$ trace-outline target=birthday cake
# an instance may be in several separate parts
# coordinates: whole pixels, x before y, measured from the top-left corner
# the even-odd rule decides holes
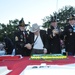
[[[66,59],[68,57],[66,55],[58,54],[34,54],[32,55],[31,55],[30,59],[37,60],[42,59],[47,60],[60,59]]]

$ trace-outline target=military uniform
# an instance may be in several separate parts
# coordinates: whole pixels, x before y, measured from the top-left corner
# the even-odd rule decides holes
[[[74,55],[75,53],[75,25],[70,25],[70,24],[66,26],[65,27],[63,32],[65,43],[66,52],[68,52],[68,55]],[[72,16],[70,16],[69,20],[75,20],[75,18],[72,14]]]
[[[57,54],[61,53],[60,38],[60,28],[57,26],[55,30],[54,26],[50,25],[52,26],[48,29],[47,28],[48,41],[48,47],[49,45],[48,49],[49,47],[48,52],[53,54]],[[51,22],[56,22],[56,19],[54,18],[55,19],[51,19]],[[59,31],[58,34],[54,34],[53,32],[57,32],[58,30]],[[57,31],[56,31],[56,30],[57,30]]]
[[[47,30],[48,36],[49,49],[48,53],[49,52],[53,54],[57,54],[61,53],[60,38],[60,34],[55,34],[57,35],[53,36],[53,32],[52,32],[54,28],[54,27],[51,26],[51,27],[52,28]]]
[[[26,46],[24,45],[28,43],[27,39],[28,41],[28,35],[27,31],[22,31],[20,30],[14,33],[15,46],[16,50],[15,52],[17,56],[19,53],[20,55],[25,56],[29,56],[30,54],[30,50],[29,50],[25,47],[23,46]],[[25,24],[22,18],[20,22],[19,21],[19,26],[25,26]]]

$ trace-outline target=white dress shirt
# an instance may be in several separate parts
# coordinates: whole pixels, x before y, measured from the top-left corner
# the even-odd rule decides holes
[[[37,38],[36,34],[34,37],[34,41],[36,38],[38,39],[36,40],[34,44],[33,49],[43,49],[43,45],[44,46],[41,38],[39,34],[38,37],[39,38]]]

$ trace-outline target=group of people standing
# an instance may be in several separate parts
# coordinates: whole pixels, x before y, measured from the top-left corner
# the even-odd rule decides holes
[[[25,28],[25,26],[28,24],[25,24],[24,19],[23,21],[23,17],[19,22],[18,29],[19,27],[19,31],[15,32],[14,36],[15,46],[15,51],[16,55],[21,54],[23,56],[28,56],[32,54],[40,54],[47,53],[47,49],[46,46],[47,48],[46,44],[47,46],[46,42],[47,44],[46,38],[47,40],[46,35],[46,31],[44,30],[40,30],[40,28],[38,24],[37,23],[33,24],[31,28],[30,27],[30,32],[28,33]]]
[[[29,56],[33,54],[61,54],[61,41],[63,41],[65,46],[66,54],[69,55],[74,55],[75,53],[75,27],[74,29],[75,23],[75,16],[73,15],[71,15],[68,19],[68,25],[65,26],[63,31],[62,32],[60,28],[57,24],[57,22],[56,18],[53,17],[50,22],[51,25],[50,28],[47,29],[47,31],[43,30],[41,30],[39,25],[36,23],[34,23],[30,29],[29,33],[27,32],[25,28],[27,25],[24,21],[23,18],[19,21],[19,25],[18,26],[19,30],[14,33],[14,41],[15,51],[15,55],[19,55],[19,54],[23,56]]]
[[[61,44],[60,44],[62,40],[64,43],[66,54],[67,55],[75,55],[75,17],[72,13],[72,16],[71,14],[69,18],[67,18],[67,20],[68,24],[64,26],[64,28],[62,32],[58,26],[57,27],[56,21],[51,22],[52,26],[51,24],[51,29],[48,29],[48,34],[50,41],[49,39],[49,43],[50,49],[48,50],[51,50],[51,53],[60,53],[61,51]]]
[[[68,24],[64,26],[64,28],[62,32],[61,29],[57,26],[57,22],[56,19],[51,21],[51,28],[47,30],[48,38],[49,48],[50,52],[54,54],[55,53],[61,53],[61,47],[62,49],[61,42],[62,41],[63,41],[65,49],[65,54],[68,55],[75,55],[75,17],[72,13],[72,16],[71,14],[69,18],[67,18],[67,20]]]

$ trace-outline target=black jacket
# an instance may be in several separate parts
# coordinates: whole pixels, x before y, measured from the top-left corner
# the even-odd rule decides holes
[[[42,48],[46,48],[47,50],[48,46],[47,38],[46,31],[44,30],[40,30],[40,36],[42,40],[44,47]],[[29,43],[33,44],[34,46],[34,33],[30,32],[29,39]]]
[[[61,53],[60,38],[60,33],[55,35],[56,36],[53,36],[53,32],[52,32],[54,28],[52,25],[51,28],[47,30],[48,41],[48,45],[49,53],[51,53],[56,54],[57,52],[57,54],[60,53]],[[60,32],[59,26],[58,29]]]
[[[28,35],[27,31],[23,31],[25,32],[18,30],[20,31],[16,31],[14,34],[14,41],[16,52],[15,50],[16,55],[19,54],[23,56],[29,56],[30,54],[30,50],[29,50],[23,46],[26,46],[24,45],[28,43]],[[25,34],[25,35],[24,36],[24,34]]]
[[[5,47],[7,54],[12,54],[12,53],[14,46],[13,42],[12,41],[9,37],[5,36],[7,37],[4,37]]]
[[[64,36],[65,46],[67,52],[70,52],[75,53],[75,32],[73,32],[73,28],[70,24],[66,26],[65,26],[64,30],[62,34]]]

